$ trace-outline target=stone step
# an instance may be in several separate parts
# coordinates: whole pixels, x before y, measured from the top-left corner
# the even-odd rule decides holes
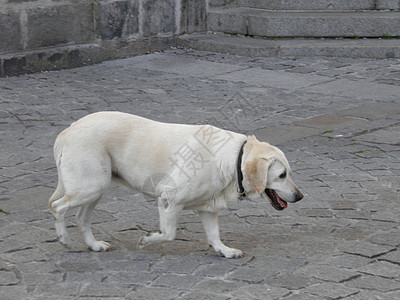
[[[266,37],[336,37],[395,37],[400,36],[400,12],[390,11],[377,11],[353,12],[349,11],[345,12],[329,11],[302,12],[296,11],[272,11],[270,10],[239,7],[225,9],[213,9],[208,12],[208,31]]]
[[[386,9],[397,10],[400,8],[400,1],[396,0],[359,0],[355,1],[347,0],[271,0],[267,1],[263,0],[238,0],[237,2],[238,6],[274,10],[388,10]]]
[[[379,59],[390,58],[400,58],[400,39],[313,39],[272,39],[254,38],[241,36],[224,34],[199,34],[180,35],[177,42],[179,46],[205,51],[234,54],[253,57],[269,57],[273,56],[290,57],[312,57],[316,56],[339,57],[362,58],[375,58]]]

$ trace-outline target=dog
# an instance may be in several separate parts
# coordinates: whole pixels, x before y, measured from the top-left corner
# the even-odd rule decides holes
[[[104,241],[97,241],[92,234],[91,225],[92,212],[113,179],[135,190],[150,196],[157,200],[160,222],[160,231],[141,237],[138,244],[139,249],[154,243],[174,240],[180,214],[184,210],[188,209],[197,211],[204,227],[209,245],[226,258],[238,258],[243,256],[243,251],[228,247],[221,242],[218,221],[218,212],[228,207],[244,197],[252,198],[260,196],[271,203],[275,209],[282,210],[288,206],[288,202],[294,203],[302,199],[303,195],[291,178],[292,173],[288,162],[281,150],[265,142],[260,142],[253,136],[247,136],[218,128],[210,125],[190,125],[163,123],[121,112],[98,112],[81,118],[59,134],[54,145],[54,153],[58,174],[58,186],[48,202],[55,219],[55,227],[60,243],[69,246],[69,239],[64,218],[68,210],[77,207],[77,222],[87,246],[94,251],[109,251],[112,245]],[[146,182],[153,183],[150,187]]]

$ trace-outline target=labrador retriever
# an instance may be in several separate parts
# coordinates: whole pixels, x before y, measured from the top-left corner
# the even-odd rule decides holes
[[[269,201],[275,209],[281,210],[287,207],[289,202],[297,202],[304,197],[291,178],[291,170],[283,152],[270,144],[258,141],[254,136],[247,136],[208,125],[189,125],[162,123],[125,113],[117,112],[99,112],[83,117],[59,134],[54,144],[54,153],[58,174],[58,186],[48,202],[54,218],[57,235],[62,244],[69,245],[69,239],[64,218],[68,210],[77,207],[76,219],[86,244],[93,251],[110,251],[110,243],[94,239],[91,228],[91,217],[93,210],[112,180],[118,181],[135,190],[150,196],[157,200],[160,222],[160,232],[150,234],[141,238],[138,244],[139,248],[154,243],[174,240],[181,210],[189,209],[197,211],[204,227],[208,241],[215,251],[228,258],[243,257],[243,252],[237,249],[227,247],[220,240],[218,220],[218,211],[225,209],[243,197],[261,197]],[[156,183],[149,186],[146,182]]]

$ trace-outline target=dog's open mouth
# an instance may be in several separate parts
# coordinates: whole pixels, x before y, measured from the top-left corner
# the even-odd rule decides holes
[[[286,208],[287,208],[288,205],[286,201],[282,200],[274,190],[270,189],[265,189],[265,192],[269,199],[272,206],[277,210],[282,210]]]

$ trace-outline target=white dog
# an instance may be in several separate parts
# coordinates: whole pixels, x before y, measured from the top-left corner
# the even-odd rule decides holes
[[[291,179],[291,169],[282,151],[268,143],[260,142],[253,136],[246,136],[207,125],[186,125],[162,123],[120,112],[99,112],[84,117],[59,134],[54,145],[54,154],[58,171],[58,185],[48,204],[56,220],[55,224],[58,237],[61,243],[68,245],[69,240],[64,219],[66,212],[71,208],[78,207],[77,220],[84,237],[86,245],[93,251],[105,251],[110,249],[110,243],[95,240],[91,230],[91,216],[94,208],[113,179],[123,183],[133,189],[154,196],[158,203],[160,222],[160,232],[142,237],[139,242],[140,248],[153,243],[174,240],[179,217],[183,209],[196,210],[199,214],[207,236],[208,242],[216,251],[228,258],[243,257],[242,251],[225,246],[220,239],[218,221],[218,210],[225,209],[245,196],[260,196],[269,200],[275,209],[281,210],[287,207],[287,202],[297,202],[304,197]]]

